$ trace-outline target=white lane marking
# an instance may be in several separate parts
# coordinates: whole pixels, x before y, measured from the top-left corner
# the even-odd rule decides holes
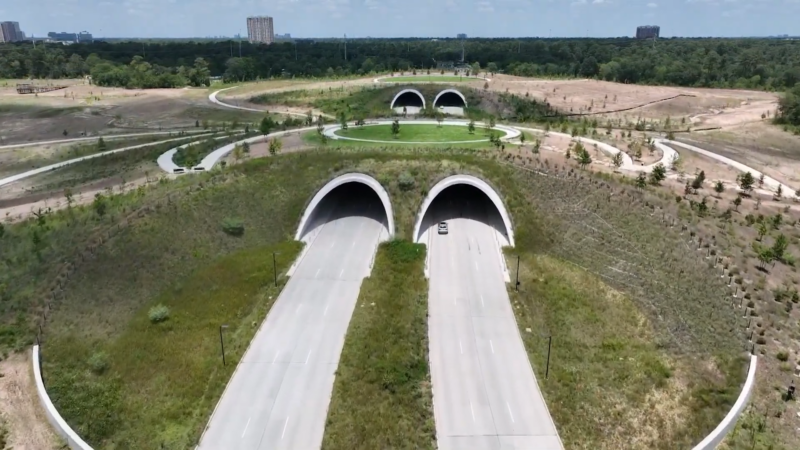
[[[307,357],[304,364],[307,364],[311,353],[311,351],[309,351],[309,354],[308,352]]]
[[[248,420],[241,437],[244,438],[244,437],[249,426],[249,425],[251,418],[248,418]]]
[[[319,274],[321,269],[318,269],[315,275],[315,279],[317,278]]]
[[[329,304],[327,304],[323,315],[326,316],[329,306]]]
[[[331,243],[330,248],[333,248],[335,243],[335,241]]]
[[[474,263],[476,270],[478,270],[478,264],[476,260]]]
[[[296,310],[295,314],[298,314],[302,306],[302,302],[301,304],[299,304]]]
[[[485,307],[484,300],[483,296],[481,295],[480,295],[482,307]]]
[[[352,245],[351,243],[351,248],[353,248],[356,242],[357,241],[353,241]]]
[[[459,340],[460,353],[463,354],[463,349],[462,342]]]
[[[454,297],[454,305],[457,305],[457,297]]]
[[[473,422],[475,421],[475,417],[472,403],[471,402],[470,400],[469,404],[470,402],[470,408],[473,421]]]
[[[340,278],[341,278],[343,274],[344,268],[340,271],[339,279]]]
[[[494,354],[494,350],[492,341],[490,339],[489,341],[492,353]]]
[[[512,423],[515,422],[514,417],[509,404],[510,403],[506,402],[507,404],[508,411],[512,421]]]
[[[285,433],[289,418],[288,415],[285,421],[281,437],[281,441],[284,437]]]
[[[280,350],[278,350],[275,355],[274,359],[273,360],[273,365],[276,362],[280,353]]]

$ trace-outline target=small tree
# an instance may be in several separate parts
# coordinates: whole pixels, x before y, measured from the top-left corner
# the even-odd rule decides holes
[[[702,188],[705,179],[705,175],[704,171],[700,171],[700,172],[693,180],[691,185],[694,190],[698,190]]]
[[[775,257],[772,252],[772,248],[758,244],[757,242],[752,242],[752,248],[758,257],[759,263],[759,269],[766,270],[766,265],[773,261]]]
[[[635,183],[636,187],[640,189],[644,189],[646,187],[647,181],[645,174],[641,171],[637,176]]]
[[[313,114],[311,110],[308,110],[305,117],[305,125],[307,126],[311,126],[313,122]]]
[[[593,161],[589,153],[582,144],[581,142],[578,142],[575,147],[576,158],[582,169],[589,165]]]
[[[342,130],[347,130],[348,128],[347,117],[344,111],[343,111],[339,113],[339,122]]]
[[[97,145],[97,150],[99,151],[103,151],[107,149],[106,143],[102,137],[101,136],[98,140]]]
[[[471,119],[467,126],[469,134],[474,134],[475,128],[475,121]]]
[[[752,191],[754,182],[755,182],[753,175],[749,172],[745,172],[745,173],[738,176],[737,181],[741,190],[748,194]]]
[[[537,155],[537,159],[540,152],[540,148],[541,144],[540,140],[537,138],[536,140],[535,138],[534,144],[532,148],[532,152],[536,155]]]
[[[74,202],[74,198],[72,190],[68,187],[64,189],[64,195],[68,205],[68,208],[71,208]]]
[[[666,177],[666,168],[660,162],[653,167],[653,169],[650,174],[650,183],[654,185],[659,185]]]
[[[782,197],[783,190],[781,184],[778,184],[777,191],[776,189],[775,199],[779,201]]]
[[[249,142],[245,141],[242,145],[242,150],[244,154],[249,154],[250,152],[250,146]]]
[[[720,179],[715,183],[714,190],[718,195],[717,194],[718,199],[723,192],[724,192],[725,188],[723,183]]]
[[[68,134],[68,132],[65,128],[62,133],[65,138]]]
[[[677,172],[680,171],[683,161],[679,154],[675,153],[672,157],[670,161],[670,170]]]
[[[435,118],[438,124],[437,127],[441,127],[444,119],[444,114],[437,110],[435,113]]]
[[[202,123],[202,127],[204,130],[208,130],[209,126],[209,124],[208,120],[203,120]]]
[[[763,222],[764,221],[760,222],[757,229],[758,235],[758,241],[762,241],[764,236],[768,233],[768,229],[765,223]]]
[[[391,128],[391,132],[394,138],[396,139],[399,137],[400,127],[399,121],[396,118],[392,123]]]
[[[771,248],[772,256],[776,259],[782,262],[786,261],[785,260],[786,252],[789,243],[787,237],[783,234],[779,234]]]
[[[620,152],[615,153],[613,157],[612,158],[612,163],[616,170],[620,168],[623,163],[623,158],[621,150]]]
[[[741,204],[742,203],[742,199],[741,196],[738,196],[733,200],[734,210],[738,212],[738,208]]]
[[[279,138],[274,138],[270,140],[269,145],[269,151],[270,155],[274,156],[282,151],[282,142]]]
[[[526,133],[521,133],[520,136],[520,140],[521,144],[524,144],[526,139],[525,134]]]
[[[496,124],[496,120],[494,116],[492,114],[490,117],[489,115],[488,124],[489,128],[492,129],[494,128]]]
[[[264,116],[261,121],[259,128],[260,133],[266,138],[271,133],[275,126],[274,121],[268,116]]]
[[[759,188],[763,188],[763,186],[765,178],[765,174],[763,173],[759,174],[758,183]]]
[[[321,115],[318,117],[317,124],[317,131],[318,135],[323,136],[324,136],[324,121]]]

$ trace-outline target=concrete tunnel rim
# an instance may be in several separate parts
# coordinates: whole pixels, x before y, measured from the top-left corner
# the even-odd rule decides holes
[[[424,96],[419,90],[413,89],[407,88],[409,89],[404,89],[397,93],[390,104],[390,108],[394,108],[397,100],[400,96],[406,93],[413,93],[417,95],[421,99],[423,104],[422,108],[425,109],[426,105],[426,101]]]
[[[464,184],[472,186],[480,190],[490,199],[497,209],[500,214],[506,229],[509,245],[514,248],[515,244],[512,222],[502,199],[495,189],[485,181],[472,175],[452,175],[441,180],[434,185],[429,191],[418,213],[415,223],[413,238],[415,243],[419,243],[421,235],[420,230],[424,217],[433,201],[444,190],[455,185]]]
[[[395,228],[392,205],[389,195],[385,188],[374,177],[361,173],[353,172],[338,176],[328,181],[323,187],[318,190],[306,206],[296,232],[295,240],[300,241],[303,237],[303,232],[309,219],[319,204],[331,191],[340,186],[349,183],[360,183],[368,186],[378,195],[384,207],[386,215],[388,231],[390,240],[395,234]]]
[[[468,107],[468,103],[465,97],[461,92],[454,88],[449,88],[443,90],[438,93],[434,99],[433,103],[433,107],[436,108],[439,98],[443,95],[447,93],[452,93],[456,94],[461,98],[464,103],[464,108]]]

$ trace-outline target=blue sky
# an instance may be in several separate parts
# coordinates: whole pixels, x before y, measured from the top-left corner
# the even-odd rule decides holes
[[[269,15],[275,17],[275,33],[289,33],[298,37],[322,37],[347,35],[355,37],[451,36],[463,32],[470,36],[503,37],[537,36],[604,37],[633,35],[636,25],[661,25],[662,36],[761,36],[781,34],[800,35],[800,0],[1,0],[0,5],[0,20],[16,20],[27,34],[41,36],[50,31],[89,31],[98,37],[180,37],[231,36],[239,32],[246,34],[245,18],[249,15]]]

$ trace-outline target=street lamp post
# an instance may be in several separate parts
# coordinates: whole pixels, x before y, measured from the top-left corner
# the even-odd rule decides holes
[[[221,348],[221,353],[222,357],[223,365],[226,365],[223,336],[223,329],[227,329],[228,325],[224,324],[220,326],[219,331],[220,340]]]
[[[276,255],[281,253],[277,252],[274,252],[272,253],[273,257],[273,262],[274,282],[274,286],[277,287],[277,275],[276,256]]]

